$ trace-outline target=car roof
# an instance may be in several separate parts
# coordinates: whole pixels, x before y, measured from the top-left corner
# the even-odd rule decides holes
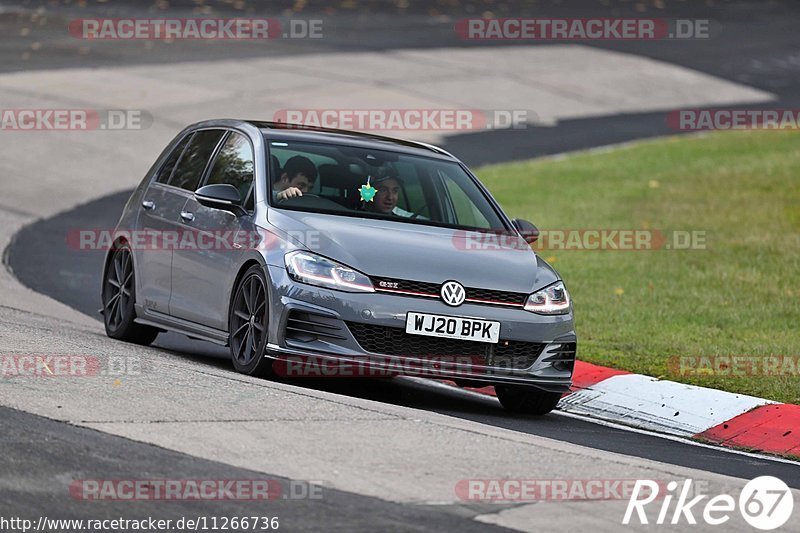
[[[365,148],[389,150],[407,154],[455,161],[459,161],[456,157],[441,148],[427,143],[393,138],[361,132],[279,122],[252,120],[226,119],[204,121],[193,125],[192,128],[203,127],[226,127],[247,124],[259,129],[268,141],[320,142],[360,147]]]

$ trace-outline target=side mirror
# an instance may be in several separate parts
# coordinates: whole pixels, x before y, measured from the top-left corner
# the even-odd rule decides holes
[[[513,219],[512,222],[514,226],[528,244],[532,245],[537,241],[540,233],[538,228],[531,222],[521,219]]]
[[[195,191],[194,195],[196,200],[202,205],[211,208],[229,211],[238,216],[246,214],[246,212],[241,205],[241,197],[239,192],[233,185],[227,184],[210,184],[202,187]]]

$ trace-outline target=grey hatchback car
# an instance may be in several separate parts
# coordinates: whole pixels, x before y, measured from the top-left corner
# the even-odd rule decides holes
[[[166,148],[129,199],[115,229],[104,264],[101,294],[107,336],[147,345],[162,331],[173,331],[230,347],[234,369],[252,375],[311,376],[377,376],[412,375],[448,380],[463,386],[494,386],[499,401],[510,411],[541,415],[551,411],[571,384],[577,344],[570,296],[558,273],[531,249],[539,232],[530,222],[509,219],[479,180],[455,157],[436,146],[360,133],[266,122],[225,119],[201,122],[185,128]]]

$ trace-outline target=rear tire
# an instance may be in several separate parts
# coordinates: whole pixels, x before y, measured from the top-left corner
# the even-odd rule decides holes
[[[103,285],[102,298],[104,322],[106,334],[111,338],[141,345],[148,345],[152,343],[160,332],[156,328],[134,323],[136,317],[134,305],[135,301],[135,276],[131,249],[127,243],[123,243],[116,248],[107,266]]]
[[[537,416],[545,415],[555,409],[562,395],[558,393],[543,391],[528,387],[509,385],[496,385],[495,390],[497,397],[504,408],[510,412],[527,414]]]
[[[268,338],[269,311],[267,279],[263,269],[260,265],[254,265],[247,270],[234,289],[229,312],[229,343],[233,365],[237,372],[252,376],[267,377],[273,376],[273,360],[264,355]]]

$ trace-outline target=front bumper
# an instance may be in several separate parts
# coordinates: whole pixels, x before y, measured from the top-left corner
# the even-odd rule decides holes
[[[310,286],[291,280],[283,267],[269,266],[271,310],[267,355],[282,363],[275,365],[291,376],[375,376],[401,374],[453,380],[471,385],[512,384],[529,386],[553,392],[564,392],[570,388],[577,344],[572,315],[542,316],[519,309],[466,303],[454,309],[437,300],[381,293],[348,293]],[[501,322],[500,343],[495,345],[466,341],[451,341],[405,334],[406,315],[408,311],[494,320]]]

